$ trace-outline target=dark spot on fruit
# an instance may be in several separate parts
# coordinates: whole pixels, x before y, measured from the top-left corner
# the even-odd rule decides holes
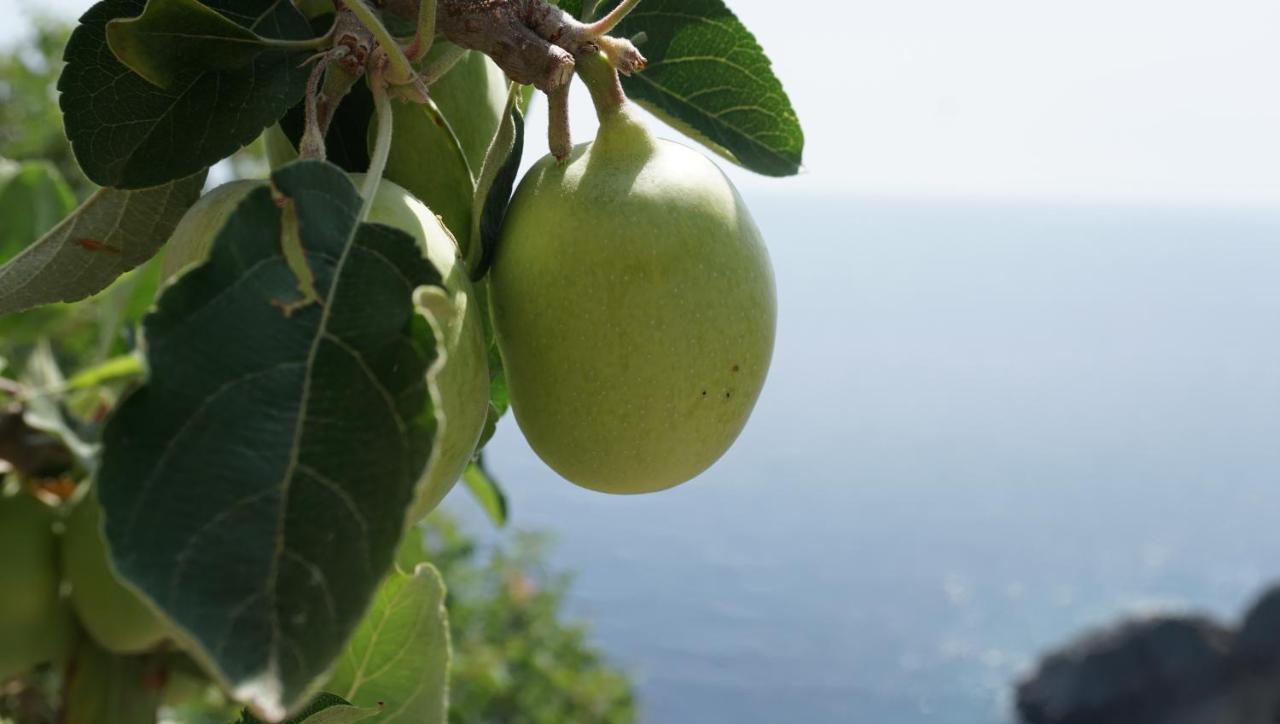
[[[701,395],[702,397],[706,397],[708,393],[707,392],[706,390],[702,390]]]
[[[727,391],[726,391],[725,395],[725,399],[730,399],[731,395],[731,392]]]
[[[731,371],[735,373],[740,371],[740,367],[738,364],[734,364],[731,369]]]

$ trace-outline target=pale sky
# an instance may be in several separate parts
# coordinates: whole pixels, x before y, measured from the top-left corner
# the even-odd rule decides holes
[[[734,179],[758,193],[852,192],[877,195],[1012,196],[1127,201],[1280,203],[1280,3],[1275,0],[988,0],[822,0],[810,3],[728,0],[770,54],[807,130],[806,174],[780,183],[734,172]],[[576,138],[591,137],[591,111],[580,88],[575,109]],[[75,0],[41,0],[38,6],[73,17],[88,5]],[[545,115],[531,116],[531,151],[544,152]],[[26,23],[0,22],[0,42],[10,41]],[[0,17],[10,17],[30,0],[0,0]],[[804,16],[780,8],[809,8]]]

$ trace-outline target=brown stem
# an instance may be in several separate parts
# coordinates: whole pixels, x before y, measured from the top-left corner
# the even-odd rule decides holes
[[[548,139],[550,151],[557,160],[562,161],[567,158],[572,149],[572,144],[569,113],[569,95],[571,84],[567,83],[547,94],[549,115],[548,132]]]
[[[622,72],[629,73],[644,67],[644,58],[629,41],[602,35],[544,0],[438,0],[437,28],[451,41],[460,46],[487,53],[515,81],[532,85],[547,93],[570,81],[575,57],[592,46],[602,47]]]

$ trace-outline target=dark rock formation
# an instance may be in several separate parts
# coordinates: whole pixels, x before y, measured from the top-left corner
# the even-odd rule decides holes
[[[1045,656],[1034,673],[1016,687],[1016,712],[1026,724],[1280,724],[1280,585],[1263,595],[1246,614],[1237,633],[1205,617],[1165,615],[1129,620],[1084,636],[1060,650]]]
[[[1137,724],[1163,721],[1167,714],[1205,700],[1224,689],[1230,678],[1230,653],[1234,637],[1230,631],[1203,617],[1157,617],[1129,621],[1091,634],[1044,658],[1036,672],[1017,687],[1018,712],[1028,724]]]

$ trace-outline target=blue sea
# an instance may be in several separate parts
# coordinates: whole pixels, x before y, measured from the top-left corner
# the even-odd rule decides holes
[[[562,482],[536,459],[509,417],[490,448],[489,461],[510,496],[514,528],[554,532],[553,564],[576,573],[570,612],[591,622],[594,641],[637,682],[644,721],[663,724],[996,723],[1009,721],[1010,685],[1047,649],[1120,614],[1171,608],[1203,610],[1232,620],[1280,570],[1280,203],[1273,207],[1120,206],[768,196],[747,197],[772,251],[780,300],[778,345],[768,384],[746,431],[724,460],[698,479],[668,493],[610,498]],[[464,492],[446,503],[479,532],[487,525]]]

